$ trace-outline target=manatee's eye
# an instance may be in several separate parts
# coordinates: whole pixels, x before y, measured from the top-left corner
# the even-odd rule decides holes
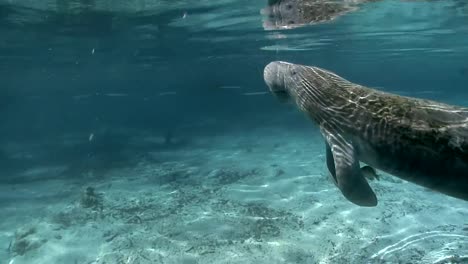
[[[292,21],[289,21],[288,24],[294,24],[296,22]]]
[[[293,69],[292,68],[291,73],[292,75],[296,75],[298,73]]]
[[[290,4],[289,4],[285,7],[289,10],[293,9],[292,8],[292,5]]]

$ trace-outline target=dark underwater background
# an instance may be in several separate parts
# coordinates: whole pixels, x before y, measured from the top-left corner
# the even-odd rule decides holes
[[[164,1],[46,0],[0,0],[0,209],[0,263],[361,263],[468,263],[468,203],[425,190],[408,183],[396,182],[387,174],[376,188],[382,202],[377,209],[362,209],[346,201],[328,179],[325,168],[323,141],[316,126],[292,106],[279,103],[268,91],[263,79],[263,68],[271,61],[279,60],[326,68],[355,83],[403,95],[430,99],[468,107],[468,2],[460,0],[432,1],[377,1],[360,5],[359,9],[331,21],[287,30],[264,30],[260,12],[269,2],[261,0]],[[172,192],[180,193],[176,198],[166,198]],[[160,214],[145,220],[148,212]],[[268,186],[275,186],[266,194],[261,192]],[[359,231],[350,231],[357,222]],[[226,215],[236,216],[226,221]]]

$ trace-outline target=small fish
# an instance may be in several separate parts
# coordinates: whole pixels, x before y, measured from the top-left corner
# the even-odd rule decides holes
[[[167,91],[169,92],[165,92],[159,93],[159,96],[174,95],[176,95],[176,92],[175,92]]]
[[[81,94],[83,95],[79,95],[73,96],[73,99],[78,100],[79,100],[91,97],[93,95],[91,94]]]
[[[370,180],[374,180],[376,179],[380,181],[380,176],[381,175],[377,174],[376,170],[372,167],[366,165],[366,166],[361,167],[361,171],[364,176],[365,177]]]
[[[248,93],[243,93],[243,95],[248,96],[263,95],[267,94],[269,92],[250,92]]]
[[[108,93],[104,94],[105,96],[112,97],[123,97],[128,96],[128,94],[120,93]]]
[[[222,86],[218,88],[222,89],[241,89],[241,87],[239,86]]]

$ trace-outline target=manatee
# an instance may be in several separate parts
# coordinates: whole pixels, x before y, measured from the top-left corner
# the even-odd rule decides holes
[[[377,198],[360,169],[360,162],[405,180],[441,193],[467,201],[468,197],[468,108],[460,107],[429,100],[402,96],[377,90],[353,83],[327,70],[316,67],[277,61],[268,64],[264,70],[264,79],[272,94],[284,101],[292,102],[313,121],[318,125],[325,140],[326,163],[332,180],[344,196],[353,203],[360,206],[377,206]]]
[[[347,0],[341,1],[319,0],[269,0],[267,6],[261,10],[261,14],[264,16],[263,23],[264,30],[289,29],[296,28],[301,26],[329,21],[334,19],[351,11],[357,10],[358,4],[362,2],[377,1],[375,0]]]

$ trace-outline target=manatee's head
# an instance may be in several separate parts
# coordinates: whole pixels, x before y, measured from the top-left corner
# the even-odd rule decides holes
[[[306,111],[314,117],[314,113],[319,113],[331,109],[335,106],[346,103],[346,100],[343,95],[347,93],[343,86],[350,82],[343,79],[335,74],[320,68],[295,64],[279,61],[268,63],[264,70],[264,79],[271,92],[282,102],[295,102],[301,111]]]
[[[354,9],[351,7],[340,2],[332,1],[321,1],[299,0],[268,0],[268,6],[262,9],[260,13],[264,16],[263,23],[264,30],[290,29],[303,26],[305,25],[319,23],[329,21],[345,13]]]
[[[294,65],[286,62],[276,61],[278,62],[272,62],[267,65],[264,70],[264,79],[272,94],[276,96],[281,102],[289,102],[291,98],[290,92],[286,83],[289,80],[285,80],[285,78],[290,78],[291,74],[291,67],[294,67]]]

